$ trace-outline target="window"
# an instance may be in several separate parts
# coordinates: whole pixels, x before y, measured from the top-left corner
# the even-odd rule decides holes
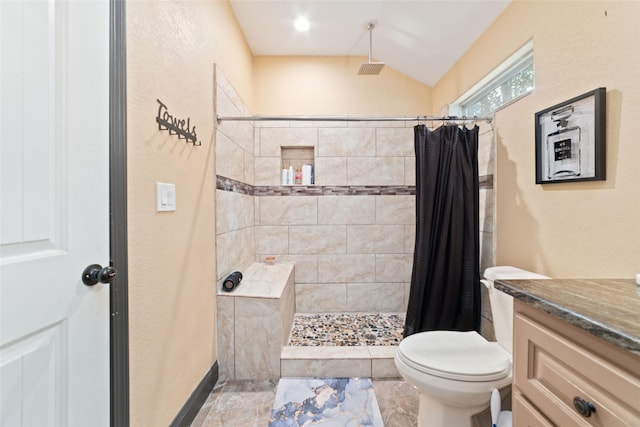
[[[469,117],[478,116],[485,116],[492,112],[504,107],[533,91],[534,87],[533,49],[533,42],[530,41],[466,93],[454,103],[461,115]]]

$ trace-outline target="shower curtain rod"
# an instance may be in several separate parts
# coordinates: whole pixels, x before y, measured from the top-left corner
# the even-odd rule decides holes
[[[493,117],[479,117],[475,116],[471,117],[463,116],[444,116],[440,117],[424,116],[331,116],[223,116],[217,115],[217,119],[218,123],[225,121],[325,121],[329,122],[352,121],[356,122],[369,121],[461,121],[485,121],[491,124]]]

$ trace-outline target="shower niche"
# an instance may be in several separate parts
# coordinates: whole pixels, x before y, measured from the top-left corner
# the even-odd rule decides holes
[[[315,185],[315,167],[314,163],[315,151],[313,146],[308,146],[281,147],[281,185]]]

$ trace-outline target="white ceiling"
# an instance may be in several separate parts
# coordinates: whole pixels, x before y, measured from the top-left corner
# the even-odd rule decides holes
[[[431,87],[439,80],[509,4],[511,0],[286,0],[230,0],[232,7],[254,55],[333,56],[369,56],[369,34],[366,26],[370,21],[376,25],[373,31],[373,58]],[[310,29],[303,33],[295,30],[293,23],[300,16],[306,17],[311,23]]]

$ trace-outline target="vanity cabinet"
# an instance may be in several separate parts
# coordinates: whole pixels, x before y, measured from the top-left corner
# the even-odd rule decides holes
[[[520,300],[514,300],[514,338],[513,425],[518,427],[583,426],[613,427],[624,426],[640,427],[640,356],[610,343],[586,331],[548,314]]]

